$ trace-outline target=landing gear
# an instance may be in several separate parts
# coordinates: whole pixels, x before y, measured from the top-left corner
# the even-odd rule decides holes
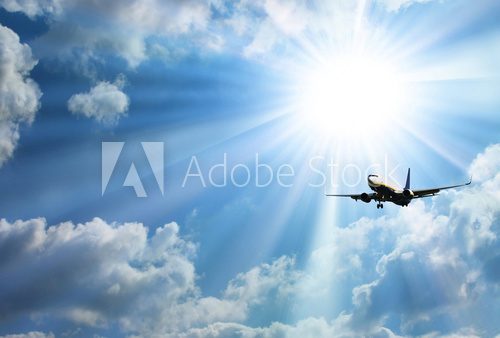
[[[382,203],[378,203],[377,206],[377,210],[379,208],[383,208],[383,204]]]

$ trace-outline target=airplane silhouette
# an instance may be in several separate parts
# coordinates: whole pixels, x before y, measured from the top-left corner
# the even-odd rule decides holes
[[[377,175],[370,174],[367,179],[369,188],[375,192],[371,193],[351,194],[326,194],[326,196],[345,197],[350,197],[355,200],[360,200],[366,203],[370,203],[372,200],[377,201],[377,208],[383,208],[382,202],[391,202],[402,207],[406,206],[415,198],[422,198],[436,195],[439,191],[454,188],[465,186],[471,184],[472,177],[467,183],[462,184],[442,187],[425,189],[414,190],[410,189],[410,169],[409,167],[405,187],[402,189],[397,189],[388,185]]]

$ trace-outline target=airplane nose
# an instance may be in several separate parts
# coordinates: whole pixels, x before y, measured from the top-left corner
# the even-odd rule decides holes
[[[367,178],[368,183],[371,184],[375,185],[379,184],[379,179],[378,177],[373,175],[369,175]]]

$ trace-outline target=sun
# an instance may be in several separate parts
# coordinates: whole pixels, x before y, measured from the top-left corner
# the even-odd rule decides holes
[[[323,136],[338,136],[343,138],[354,135],[378,133],[392,126],[402,110],[405,99],[404,94],[404,84],[395,67],[388,63],[366,56],[359,56],[349,55],[341,57],[333,58],[326,63],[318,64],[308,68],[299,81],[298,106],[298,113],[302,124],[312,129],[317,134]]]

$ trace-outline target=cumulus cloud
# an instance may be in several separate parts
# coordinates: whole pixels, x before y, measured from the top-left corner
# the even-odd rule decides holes
[[[0,289],[0,320],[37,313],[67,319],[80,324],[97,327],[105,327],[111,323],[118,323],[124,331],[149,335],[156,333],[173,333],[218,321],[241,321],[246,319],[251,308],[268,302],[267,297],[271,292],[275,295],[274,301],[288,297],[298,276],[294,269],[294,259],[283,257],[270,264],[264,264],[238,276],[230,282],[220,298],[210,297],[201,297],[195,282],[196,276],[192,260],[195,253],[195,245],[180,238],[178,234],[179,229],[177,223],[170,223],[158,228],[148,239],[148,229],[139,223],[109,224],[98,218],[83,224],[67,222],[49,227],[43,218],[12,222],[0,219],[0,278],[4,281]]]
[[[120,322],[123,327],[133,330],[142,325],[143,318],[149,318],[148,323],[158,319],[157,311],[168,305],[177,303],[184,297],[191,297],[196,294],[194,269],[190,258],[194,253],[194,245],[179,238],[177,224],[171,223],[157,229],[151,238],[147,239],[147,229],[140,223],[108,224],[98,218],[83,224],[64,223],[48,228],[44,219],[35,219],[10,223],[4,220],[0,221],[0,237],[2,260],[0,264],[0,274],[5,282],[0,291],[0,318],[6,318],[23,313],[32,313],[39,311],[59,317],[66,317],[75,322],[93,326],[106,326],[110,320]]]
[[[489,179],[494,178],[498,174],[498,170],[500,166],[500,158],[498,155],[500,152],[500,144],[495,144],[487,147],[483,153],[479,154],[471,165],[469,170],[470,174],[474,176],[474,181],[478,181],[482,182]]]
[[[87,93],[81,93],[72,95],[68,101],[68,109],[74,114],[79,114],[89,118],[93,118],[98,122],[110,125],[116,124],[120,118],[126,114],[129,106],[129,98],[122,90],[124,82],[123,77],[119,77],[114,83],[103,81],[99,82]]]
[[[19,139],[19,127],[21,123],[31,124],[34,119],[36,113],[40,106],[40,102],[41,92],[37,85],[32,79],[28,77],[30,72],[38,62],[33,57],[29,46],[20,42],[18,35],[10,29],[4,26],[0,25],[0,166],[9,158],[11,157]]]
[[[1,251],[0,274],[4,282],[0,291],[0,318],[7,318],[22,313],[40,310],[57,315],[66,316],[75,321],[95,326],[106,325],[108,319],[125,320],[125,313],[139,311],[150,312],[162,302],[168,303],[194,291],[194,270],[189,258],[193,253],[193,245],[178,238],[178,224],[171,223],[157,229],[151,239],[147,240],[147,229],[140,223],[108,224],[98,218],[83,224],[64,223],[48,228],[44,219],[35,219],[10,223],[4,220],[0,220],[0,242]],[[77,298],[71,297],[73,290],[79,290]]]
[[[76,69],[88,76],[95,76],[92,63],[100,64],[108,56],[118,56],[126,60],[130,67],[135,68],[148,57],[147,48],[147,38],[153,36],[166,38],[174,40],[180,36],[188,36],[193,45],[199,47],[211,47],[214,43],[214,36],[205,32],[211,16],[210,2],[198,0],[181,1],[133,0],[119,2],[100,2],[80,0],[76,1],[62,1],[58,2],[57,10],[46,10],[42,8],[28,12],[21,6],[5,7],[8,11],[15,7],[29,15],[35,13],[43,13],[50,17],[48,32],[32,42],[34,50],[42,57],[50,59],[54,58],[72,63]]]
[[[141,331],[147,335],[152,335],[159,332],[171,334],[177,336],[193,328],[200,327],[218,322],[240,323],[248,320],[254,311],[264,311],[268,307],[277,304],[284,306],[288,298],[292,296],[300,274],[295,268],[295,260],[289,257],[282,257],[269,264],[263,264],[237,276],[230,281],[220,297],[193,297],[184,302],[173,304],[165,304],[158,312],[153,319],[143,326]]]

